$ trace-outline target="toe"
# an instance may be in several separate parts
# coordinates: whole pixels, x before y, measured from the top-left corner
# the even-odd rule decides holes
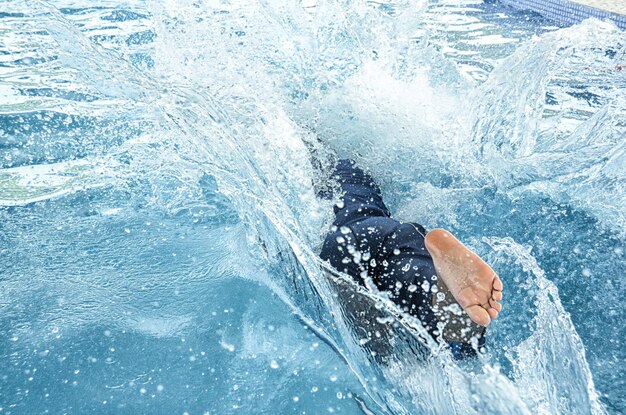
[[[491,308],[497,310],[495,311],[500,312],[502,309],[502,305],[498,302],[492,299],[488,301]]]
[[[465,310],[472,321],[479,325],[483,326],[487,326],[491,322],[491,318],[488,312],[482,307],[478,305],[469,307]]]
[[[499,277],[496,274],[493,283],[493,289],[498,291],[502,291],[503,289],[503,284]]]
[[[503,296],[502,292],[500,291],[495,291],[495,289],[492,293],[492,299],[496,301],[498,301],[502,300]]]
[[[492,320],[497,318],[499,313],[495,308],[489,308],[487,311],[487,312]]]

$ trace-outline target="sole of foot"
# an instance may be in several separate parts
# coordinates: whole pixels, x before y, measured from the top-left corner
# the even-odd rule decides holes
[[[434,229],[427,234],[425,240],[426,247],[431,255],[439,278],[444,282],[450,292],[472,321],[482,326],[487,326],[493,319],[497,318],[502,308],[501,304],[503,285],[501,280],[486,262],[464,245],[449,232],[443,229]]]

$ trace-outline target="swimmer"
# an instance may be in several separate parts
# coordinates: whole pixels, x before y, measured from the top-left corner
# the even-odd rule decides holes
[[[446,230],[435,229],[428,232],[418,223],[402,223],[391,218],[390,213],[383,201],[380,190],[372,178],[350,160],[339,160],[333,174],[341,189],[342,198],[334,208],[335,218],[331,231],[325,239],[320,256],[336,269],[349,275],[363,285],[368,278],[379,290],[389,293],[391,299],[407,312],[419,318],[424,326],[435,339],[442,337],[452,348],[455,356],[475,355],[475,350],[482,345],[484,328],[497,318],[502,308],[501,304],[503,283],[489,265]],[[325,197],[333,197],[330,192]]]

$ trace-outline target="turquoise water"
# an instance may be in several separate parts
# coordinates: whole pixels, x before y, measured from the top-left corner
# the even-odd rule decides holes
[[[70,1],[40,2],[8,0],[0,9],[0,414],[81,413],[245,414],[332,413],[355,414],[594,414],[626,412],[624,297],[626,79],[626,34],[598,20],[563,30],[531,13],[519,13],[490,2],[468,0],[420,2],[276,1]],[[395,217],[450,229],[492,264],[507,286],[503,314],[488,330],[489,353],[479,361],[456,363],[420,336],[419,324],[400,314],[380,293],[368,293],[324,269],[316,255],[332,214],[332,204],[314,197],[330,166],[311,167],[308,146],[314,145],[320,152],[352,157],[378,178]],[[354,329],[347,300],[362,305],[396,336],[374,340]],[[385,359],[370,355],[368,345],[379,341],[389,351]],[[420,361],[425,349],[433,353],[427,362]]]

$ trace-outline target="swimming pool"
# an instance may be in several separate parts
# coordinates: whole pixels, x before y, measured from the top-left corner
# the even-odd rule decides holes
[[[593,20],[564,30],[535,14],[517,12],[495,3],[469,0],[419,2],[206,2],[175,0],[166,2],[58,0],[52,3],[9,0],[0,14],[0,413],[211,413],[350,413],[402,414],[417,413],[626,413],[624,274],[626,85],[626,35],[609,24]],[[314,196],[323,179],[310,165],[307,145],[316,145],[318,136],[324,144],[320,150],[354,158],[378,178],[395,217],[450,228],[493,265],[508,287],[504,313],[489,330],[489,354],[481,361],[455,364],[444,352],[422,364],[416,357],[416,329],[411,321],[397,320],[392,306],[324,273],[315,257],[333,207]],[[368,340],[352,331],[336,286],[341,285],[361,302],[374,301],[386,322],[403,328],[385,365],[363,351]]]

